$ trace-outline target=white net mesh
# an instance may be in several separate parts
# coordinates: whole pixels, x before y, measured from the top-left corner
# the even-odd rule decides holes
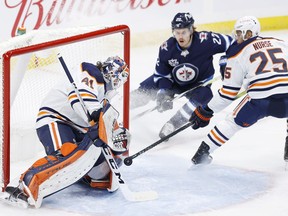
[[[104,36],[84,38],[81,35],[99,30],[99,28],[93,27],[85,27],[81,28],[73,28],[61,30],[35,31],[13,38],[4,43],[0,44],[1,56],[8,51],[24,47],[33,47],[32,51],[24,54],[13,56],[10,61],[10,70],[3,68],[3,57],[0,62],[2,73],[1,79],[2,87],[0,91],[1,95],[2,104],[6,103],[3,99],[3,95],[5,91],[10,91],[10,142],[7,144],[11,147],[10,162],[23,160],[35,156],[38,152],[43,150],[42,146],[39,142],[36,134],[35,127],[36,117],[42,100],[52,86],[61,79],[69,82],[57,57],[57,53],[61,53],[69,69],[80,67],[80,63],[84,61],[94,63],[99,60],[104,61],[107,57],[117,55],[124,58],[125,52],[123,40],[123,32],[110,33]],[[4,159],[7,153],[3,151],[4,147],[4,139],[3,128],[4,116],[2,116],[0,125],[1,137],[1,171],[0,171],[2,187],[5,174],[3,171],[7,166]],[[123,91],[120,92],[114,100],[113,104],[120,112],[121,118],[123,118]],[[10,76],[10,90],[3,89],[3,80]],[[69,36],[79,36],[76,42],[70,40]],[[54,41],[59,39],[64,41],[59,44],[55,45]],[[63,44],[66,39],[70,41],[69,44]],[[1,113],[3,113],[3,106],[0,106]]]

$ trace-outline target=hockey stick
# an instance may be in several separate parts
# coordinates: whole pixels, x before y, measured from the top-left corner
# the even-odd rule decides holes
[[[162,138],[150,145],[136,153],[130,156],[125,158],[124,160],[124,164],[127,166],[129,166],[133,163],[133,159],[137,157],[142,154],[158,145],[171,137],[175,135],[184,130],[190,126],[192,126],[193,123],[189,122],[185,124],[184,125],[173,132]],[[241,91],[236,97],[236,99],[240,98],[247,93],[245,92],[247,91]],[[287,120],[287,129],[288,127],[288,118]],[[287,130],[288,132],[288,129]],[[287,136],[288,138],[288,135]]]
[[[198,85],[190,89],[189,89],[174,97],[171,101],[174,102],[179,99],[186,95],[188,93],[194,90],[199,87],[204,86],[206,86],[213,83],[214,82],[220,79],[221,77],[222,76],[218,76],[214,78],[205,82],[201,83]],[[134,116],[132,119],[133,120],[137,119],[147,114],[148,113],[152,112],[158,108],[158,106],[155,106],[155,107],[148,109]]]
[[[155,147],[161,143],[175,135],[184,130],[190,126],[194,123],[188,122],[181,127],[164,137],[155,142],[147,147],[136,153],[124,159],[124,163],[126,166],[130,166],[132,163],[134,158],[135,158],[149,150]]]
[[[122,176],[119,169],[117,164],[108,145],[106,145],[100,148],[109,166],[115,177],[118,181],[119,187],[123,195],[127,200],[132,201],[142,201],[153,200],[158,198],[158,194],[154,191],[134,192],[133,192],[129,189]],[[58,58],[70,82],[74,88],[75,92],[84,111],[87,117],[90,124],[95,124],[92,120],[91,116],[82,98],[67,66],[62,56],[58,52]]]

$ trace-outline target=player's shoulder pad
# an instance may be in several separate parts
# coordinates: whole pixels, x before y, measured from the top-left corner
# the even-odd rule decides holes
[[[169,39],[163,42],[160,46],[160,51],[167,51],[173,47],[177,42],[175,38],[174,37],[170,37]]]
[[[210,41],[212,37],[211,34],[213,32],[207,31],[196,31],[193,33],[193,37],[197,39],[199,39],[197,40],[201,42],[200,43],[208,42]]]
[[[91,63],[86,62],[82,62],[81,65],[82,72],[86,71],[87,73],[88,71],[88,74],[96,79],[98,83],[104,83],[104,80],[102,72],[96,67],[97,66]]]
[[[231,45],[230,46],[226,52],[227,58],[230,58],[236,55],[242,51],[245,47],[257,39],[257,37],[253,37],[255,38],[252,38],[241,43],[242,44],[237,44],[237,41],[236,41]]]
[[[220,33],[209,31],[201,31],[197,32],[197,31],[193,33],[193,37],[199,39],[197,40],[201,43],[215,43],[215,38],[216,34],[218,39],[219,38],[222,40],[226,40],[227,43],[231,44],[233,40],[233,38],[231,36],[222,34]]]

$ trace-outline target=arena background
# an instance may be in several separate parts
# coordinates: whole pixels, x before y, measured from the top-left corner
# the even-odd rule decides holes
[[[236,19],[245,15],[253,15],[259,18],[262,27],[262,31],[284,29],[288,29],[288,12],[287,14],[288,1],[284,0],[268,0],[264,1],[256,0],[253,1],[245,0],[235,3],[228,0],[124,0],[73,0],[69,1],[61,0],[45,0],[41,1],[35,0],[3,0],[0,4],[0,12],[2,19],[1,25],[0,40],[2,42],[15,35],[19,26],[25,26],[28,31],[34,29],[51,29],[67,27],[94,25],[101,27],[125,24],[129,26],[131,30],[131,46],[144,46],[148,44],[158,44],[164,40],[171,34],[170,25],[171,20],[177,12],[191,12],[194,17],[196,27],[200,30],[207,30],[218,31],[224,33],[230,33]]]

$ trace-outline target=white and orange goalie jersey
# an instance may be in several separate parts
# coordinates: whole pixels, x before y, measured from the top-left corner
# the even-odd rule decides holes
[[[55,121],[64,123],[74,127],[83,132],[86,132],[86,128],[90,126],[86,115],[76,94],[75,90],[71,84],[68,79],[62,81],[54,87],[54,91],[50,91],[43,101],[40,109],[39,110],[36,126],[38,128]],[[75,82],[79,91],[80,95],[84,102],[89,112],[90,113],[103,107],[102,106],[101,102],[104,98],[106,92],[102,73],[99,70],[94,64],[83,62],[80,69],[81,69],[82,73],[77,72],[74,76]]]

